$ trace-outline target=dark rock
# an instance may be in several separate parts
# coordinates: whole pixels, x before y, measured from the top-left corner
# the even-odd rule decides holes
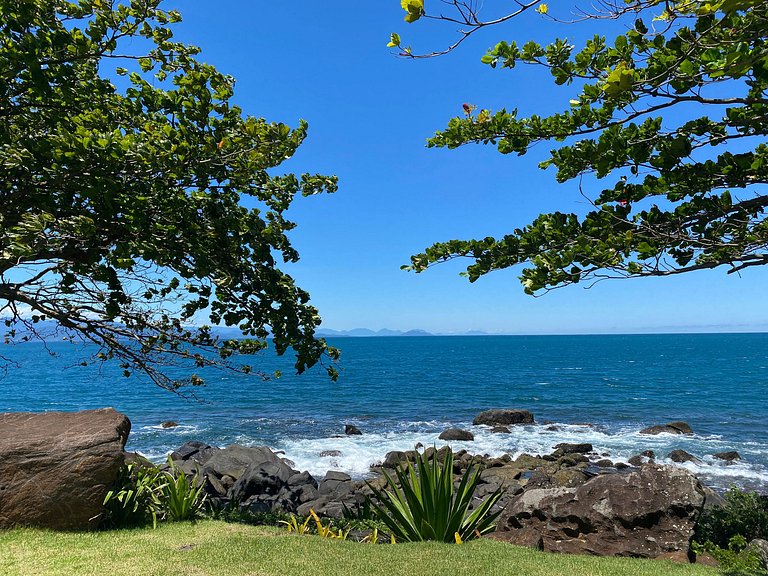
[[[475,417],[473,421],[473,425],[506,426],[516,424],[534,424],[534,419],[533,415],[529,410],[509,409],[490,409],[482,412]]]
[[[342,455],[342,452],[338,450],[324,450],[326,451],[321,451],[319,454],[320,457],[338,457]]]
[[[713,567],[717,567],[720,565],[717,561],[712,555],[707,552],[702,552],[695,555],[695,563],[700,565]]]
[[[191,441],[186,443],[172,453],[170,457],[173,461],[186,460],[192,459],[199,464],[204,465],[214,454],[220,450],[219,448],[208,445],[201,442]]]
[[[332,496],[332,500],[339,500],[347,496],[354,488],[353,484],[349,475],[341,472],[329,471],[319,485],[318,491],[321,496]]]
[[[713,489],[705,486],[704,488],[705,498],[704,508],[707,509],[715,507],[722,506],[726,505],[726,500],[717,492]]]
[[[198,441],[188,441],[176,450],[170,455],[172,461],[187,460],[196,454],[202,449],[211,448],[211,446]]]
[[[288,486],[296,486],[309,485],[317,488],[318,482],[308,471],[304,471],[299,473],[294,474],[288,478],[287,482]]]
[[[643,452],[628,459],[628,463],[633,466],[639,467],[648,462],[653,462],[655,455],[653,451],[647,450]]]
[[[560,455],[578,453],[585,454],[593,451],[593,445],[590,443],[561,443],[554,446],[555,450],[554,454]]]
[[[670,452],[667,456],[670,459],[674,462],[678,463],[691,462],[698,464],[702,464],[702,461],[696,457],[685,451],[680,449],[677,449]]]
[[[362,435],[362,432],[355,426],[350,424],[346,424],[345,427],[345,434],[348,435]]]
[[[695,554],[691,551],[678,550],[676,551],[666,552],[655,557],[656,560],[666,561],[681,564],[687,564],[692,563],[691,560],[692,556],[695,560]]]
[[[653,435],[657,435],[662,433],[692,435],[693,433],[692,429],[686,422],[677,421],[661,425],[657,425],[648,427],[640,431],[640,434]]]
[[[621,470],[629,468],[628,464],[621,462],[617,462],[614,466],[617,470]]]
[[[155,464],[148,459],[137,452],[124,452],[124,463],[127,465],[132,464],[138,467],[145,468],[156,468]]]
[[[259,497],[265,495],[275,495],[286,485],[289,478],[293,475],[293,471],[281,461],[250,464],[229,491],[228,495],[231,500],[237,502],[245,502],[253,496]]]
[[[210,475],[206,475],[206,491],[210,494],[212,494],[216,496],[225,497],[228,493],[229,488],[225,487],[221,480],[211,473]]]
[[[533,470],[542,466],[546,466],[548,462],[542,458],[523,453],[516,459],[511,462],[510,466],[520,469]]]
[[[595,462],[595,466],[603,468],[607,468],[614,467],[614,466],[613,462],[609,459],[601,459]]]
[[[303,485],[294,488],[291,492],[291,498],[299,504],[301,504],[315,500],[319,497],[319,493],[317,489],[310,485]]]
[[[177,469],[181,470],[188,476],[199,475],[201,471],[200,466],[195,460],[191,460],[179,462],[175,465]]]
[[[585,483],[590,476],[579,470],[571,469],[549,470],[541,468],[532,472],[529,480],[526,486],[526,490],[532,489],[545,488],[575,487]]]
[[[401,462],[405,462],[407,459],[407,454],[402,451],[389,451],[385,456],[384,462],[382,464],[383,467],[390,468],[394,468],[398,466]]]
[[[0,529],[26,525],[55,529],[80,530],[95,528],[99,523],[103,500],[124,461],[123,450],[130,431],[130,422],[127,417],[110,408],[77,412],[17,413],[0,414]]]
[[[701,485],[691,473],[680,467],[647,464],[637,471],[621,474],[599,475],[576,487],[529,489],[511,500],[499,521],[497,530],[505,533],[505,540],[522,544],[536,540],[537,535],[542,538],[544,551],[606,555],[648,557],[652,558],[671,552],[684,551],[687,555],[694,526],[704,502],[704,493]]]
[[[267,447],[246,447],[238,445],[231,445],[224,449],[215,451],[210,458],[205,461],[205,468],[206,472],[212,472],[219,476],[228,475],[237,480],[244,472],[248,467],[252,465],[256,467],[267,463],[282,464],[282,460]]]
[[[541,551],[544,551],[544,542],[542,537],[539,533],[532,531],[525,531],[525,534],[517,530],[513,532],[500,532],[498,531],[487,536],[492,539],[507,542],[511,542],[518,546],[522,546]]]
[[[332,480],[342,482],[347,481],[351,481],[351,477],[347,474],[342,472],[336,471],[328,471],[324,477],[323,481],[327,481]]]
[[[504,426],[496,426],[491,429],[492,434],[493,433],[503,433],[507,434],[511,433],[510,429],[508,427]]]
[[[582,454],[576,453],[568,454],[557,459],[558,465],[562,467],[571,467],[578,466],[589,461],[587,457]]]
[[[165,421],[161,423],[162,428],[173,428],[178,426],[178,423],[174,421]]]
[[[439,440],[458,441],[474,441],[474,436],[471,432],[464,430],[456,428],[451,428],[442,432],[439,436]]]
[[[720,452],[713,455],[714,458],[730,462],[742,459],[737,451],[727,451],[725,452]]]

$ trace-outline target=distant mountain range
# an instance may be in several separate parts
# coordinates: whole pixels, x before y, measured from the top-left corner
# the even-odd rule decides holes
[[[406,331],[383,329],[376,331],[365,328],[358,328],[350,330],[337,330],[321,328],[316,331],[316,335],[323,337],[412,337],[442,335],[445,334],[431,333],[421,329],[415,329]],[[454,335],[485,335],[485,332],[473,330],[459,334],[451,334]]]
[[[348,330],[336,330],[325,328],[321,328],[316,331],[316,335],[320,337],[411,337],[445,335],[460,335],[464,336],[481,335],[487,335],[486,332],[473,330],[461,333],[446,334],[442,333],[433,333],[420,329],[415,329],[406,331],[385,329],[376,331],[365,328],[359,328]],[[48,341],[61,341],[66,334],[55,322],[46,320],[35,324],[35,329]],[[221,338],[232,338],[236,339],[244,337],[238,328],[232,327],[214,326],[211,332]],[[21,338],[26,332],[25,326],[18,324],[14,328],[18,331],[17,339]],[[0,322],[5,320],[0,316]]]

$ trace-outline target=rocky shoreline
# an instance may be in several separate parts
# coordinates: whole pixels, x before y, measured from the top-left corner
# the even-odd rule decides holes
[[[494,538],[549,551],[672,559],[692,562],[690,542],[696,520],[704,507],[723,502],[720,496],[683,467],[656,464],[653,452],[645,451],[623,462],[613,462],[588,443],[560,443],[551,453],[493,457],[460,450],[454,453],[454,473],[459,475],[476,466],[481,471],[476,496],[478,502],[501,487],[505,493],[496,506],[503,510]],[[78,528],[93,526],[93,517],[76,510],[96,511],[109,485],[107,469],[112,475],[123,461],[154,465],[137,454],[123,452],[131,423],[112,409],[76,413],[0,414],[0,528],[22,524],[47,525],[51,527]],[[413,460],[419,452],[441,461],[449,448],[416,447],[412,450],[388,452],[370,471],[370,477],[359,481],[342,472],[329,471],[321,478],[295,468],[294,463],[267,447],[230,446],[221,448],[194,441],[183,444],[169,456],[174,466],[204,483],[210,504],[221,509],[234,506],[255,513],[284,513],[306,516],[312,510],[322,516],[338,518],[357,509],[373,495],[371,487],[384,488],[384,472]],[[496,409],[479,413],[473,423],[503,435],[512,426],[534,423],[534,415],[525,410]],[[643,429],[642,434],[693,434],[691,427],[680,421]],[[471,440],[472,432],[453,428],[440,435],[444,439]],[[45,486],[30,494],[30,478],[39,478],[51,473]],[[695,457],[677,449],[668,455],[673,461],[684,462]],[[49,497],[35,502],[35,493],[49,489],[57,495],[54,503]],[[53,476],[58,470],[80,471],[80,475]],[[739,454],[722,452],[720,459],[735,460]],[[346,434],[362,434],[359,429],[347,426]],[[73,501],[68,492],[89,504]],[[46,446],[55,446],[57,451],[46,453]]]

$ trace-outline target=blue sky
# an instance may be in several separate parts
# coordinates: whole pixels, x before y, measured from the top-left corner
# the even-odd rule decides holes
[[[435,241],[499,235],[528,223],[540,213],[554,210],[584,212],[587,208],[574,183],[555,184],[553,172],[536,168],[548,148],[535,149],[524,157],[502,156],[493,147],[473,146],[451,151],[425,148],[425,140],[460,112],[464,101],[485,108],[519,108],[522,114],[553,112],[564,108],[576,89],[557,87],[541,72],[528,68],[497,72],[478,62],[485,50],[499,40],[551,39],[559,35],[578,40],[601,31],[604,24],[555,25],[534,14],[504,27],[491,28],[478,34],[454,53],[437,59],[413,61],[399,58],[384,46],[393,30],[417,50],[443,47],[453,30],[430,22],[404,23],[398,0],[382,0],[341,4],[304,0],[278,2],[185,0],[166,4],[180,9],[185,20],[175,28],[176,38],[202,47],[202,59],[237,78],[236,99],[246,113],[295,126],[301,117],[310,123],[309,137],[293,159],[283,165],[286,171],[337,174],[341,183],[337,194],[297,200],[289,215],[299,224],[291,237],[303,259],[287,270],[309,291],[328,328],[423,329],[435,332],[564,333],[739,330],[768,330],[768,309],[763,291],[768,271],[757,268],[744,271],[740,277],[717,270],[667,278],[605,281],[589,289],[574,285],[536,298],[523,294],[516,269],[495,272],[472,284],[460,276],[461,262],[448,263],[418,275],[399,270],[411,256]]]

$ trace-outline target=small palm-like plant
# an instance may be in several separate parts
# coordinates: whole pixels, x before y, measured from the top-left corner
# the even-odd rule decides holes
[[[122,467],[112,489],[108,491],[103,502],[104,510],[102,523],[104,527],[115,528],[120,528],[140,526],[152,523],[155,528],[161,508],[159,496],[164,487],[165,476],[158,468],[129,464]]]
[[[160,499],[167,518],[177,521],[188,520],[193,520],[203,507],[206,497],[203,493],[205,482],[198,483],[198,473],[190,480],[186,475],[184,471],[177,467],[169,457],[170,470],[167,474],[167,479],[160,492]]]
[[[462,542],[493,531],[500,511],[493,512],[492,508],[503,495],[503,487],[498,489],[470,511],[474,493],[480,478],[480,469],[470,467],[462,477],[458,488],[454,488],[453,465],[453,454],[449,448],[441,466],[435,452],[431,461],[423,454],[417,454],[416,469],[409,461],[406,468],[400,467],[395,470],[398,482],[384,471],[388,489],[379,490],[368,484],[379,503],[371,503],[377,516],[387,526],[398,541],[412,541],[435,540],[446,542]]]

